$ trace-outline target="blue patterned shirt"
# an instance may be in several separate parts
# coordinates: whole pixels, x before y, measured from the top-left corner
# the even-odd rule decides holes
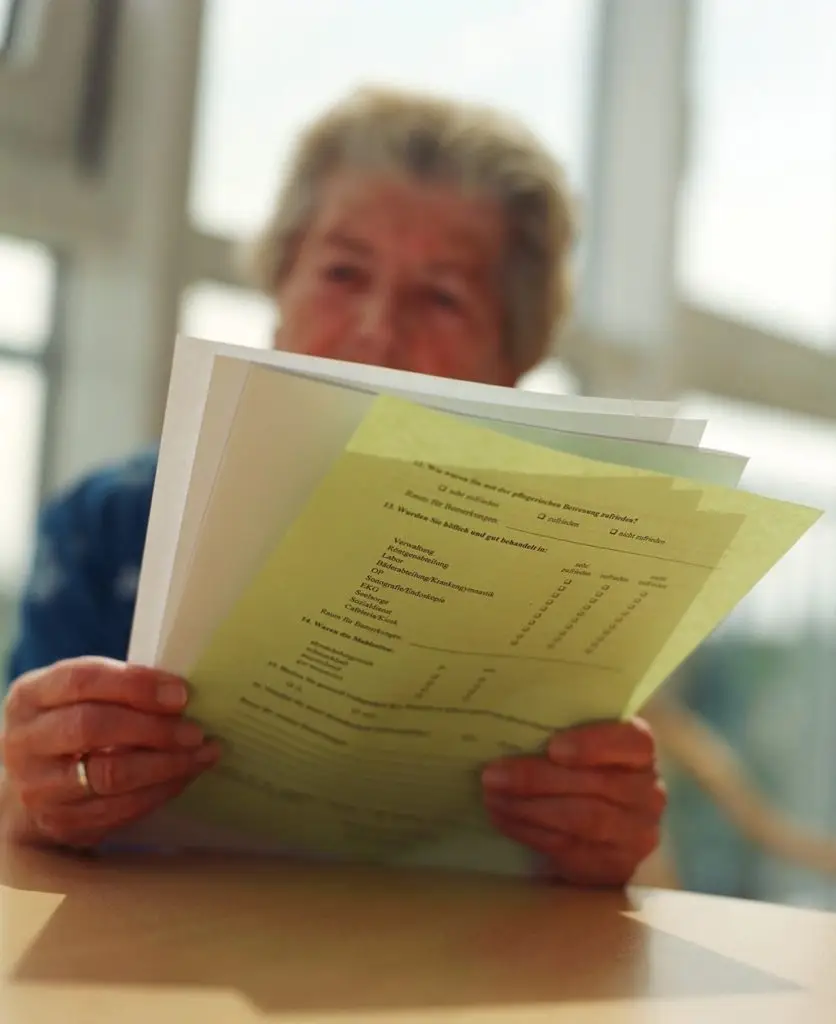
[[[90,655],[126,659],[157,463],[157,452],[145,452],[119,464],[111,465],[89,475],[46,504],[39,519],[34,560],[21,603],[18,635],[7,666],[7,684],[24,672],[68,658]]]

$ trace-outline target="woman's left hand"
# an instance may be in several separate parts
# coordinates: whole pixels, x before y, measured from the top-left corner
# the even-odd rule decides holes
[[[666,802],[665,789],[657,773],[654,741],[648,726],[640,720],[625,722],[603,722],[569,729],[553,735],[545,756],[505,758],[487,765],[482,778],[486,807],[498,831],[544,856],[551,876],[560,881],[585,886],[621,886],[627,884],[641,862],[653,852],[659,841],[660,823]]]

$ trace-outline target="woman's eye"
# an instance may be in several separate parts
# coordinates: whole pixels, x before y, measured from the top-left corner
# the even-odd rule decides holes
[[[457,296],[451,292],[444,289],[436,288],[429,289],[428,295],[433,304],[442,309],[455,312],[459,310],[461,305]]]
[[[344,263],[336,263],[327,265],[324,269],[324,275],[327,280],[338,283],[353,283],[361,280],[362,272],[358,267]]]

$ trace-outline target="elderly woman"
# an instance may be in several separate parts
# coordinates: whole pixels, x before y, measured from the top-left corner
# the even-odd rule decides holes
[[[277,303],[281,323],[274,344],[296,352],[510,387],[541,359],[566,310],[572,223],[565,186],[554,160],[525,129],[486,110],[427,97],[365,90],[330,110],[303,134],[257,256],[264,284]],[[140,819],[167,802],[223,755],[187,717],[188,689],[182,680],[124,662],[153,483],[154,459],[151,455],[94,474],[48,505],[42,517],[36,565],[23,603],[20,636],[11,660],[12,684],[6,706],[4,809],[9,829],[21,839],[79,847],[96,846],[122,826]],[[544,754],[486,764],[483,776],[484,800],[497,830],[545,855],[555,878],[577,884],[623,885],[656,846],[664,796],[655,771],[653,741],[642,722],[590,724],[555,735]]]

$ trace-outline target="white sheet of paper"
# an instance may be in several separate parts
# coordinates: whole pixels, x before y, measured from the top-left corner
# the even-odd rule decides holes
[[[298,375],[350,386],[376,393],[389,394],[413,400],[440,410],[515,422],[520,424],[628,439],[667,442],[695,447],[700,444],[707,424],[705,420],[678,417],[679,403],[549,394],[448,379],[360,364],[312,358],[293,353],[259,351],[251,362]],[[217,354],[232,355],[233,346],[224,346]],[[242,354],[239,347],[234,354],[240,358]]]
[[[230,427],[248,366],[257,365],[281,369],[299,379],[309,378],[347,384],[369,398],[377,392],[406,395],[417,389],[416,399],[432,406],[471,415],[487,415],[500,408],[510,423],[607,436],[675,442],[687,446],[697,445],[705,429],[705,421],[672,419],[677,404],[555,396],[455,381],[280,352],[267,352],[181,336],[176,344],[154,501],[152,506],[129,655],[131,661],[154,664],[182,592],[183,580],[226,436]],[[215,362],[222,359],[225,369],[216,372]],[[201,422],[205,437],[200,442]]]
[[[196,449],[203,419],[205,402],[209,394],[213,363],[203,345],[188,343],[178,345],[170,376],[164,425],[165,453],[158,461],[142,567],[138,588],[129,653],[129,661],[153,664],[166,611],[168,586],[173,569],[178,535],[192,478]]]

